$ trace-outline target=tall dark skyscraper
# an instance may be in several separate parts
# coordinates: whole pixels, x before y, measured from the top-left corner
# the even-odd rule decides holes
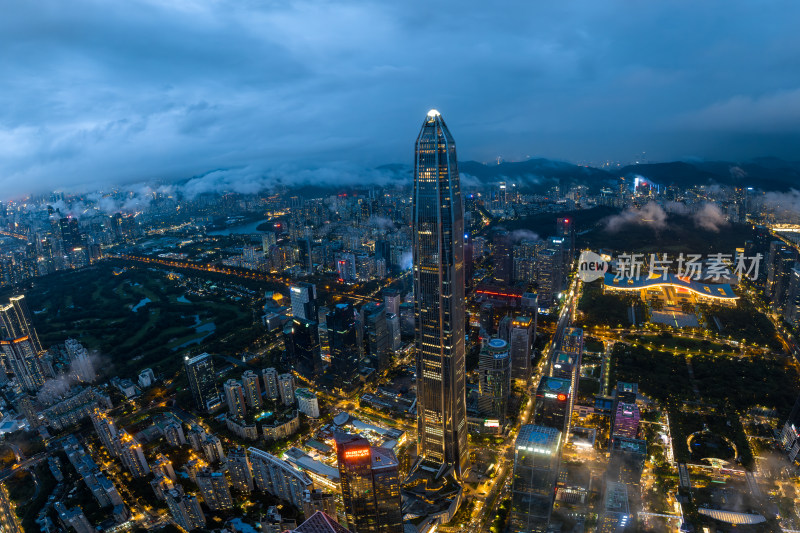
[[[219,392],[215,383],[216,375],[212,355],[205,353],[191,358],[186,357],[184,363],[191,392],[197,408],[202,411],[209,411],[219,403]]]
[[[511,284],[513,275],[513,266],[512,243],[510,234],[505,229],[500,229],[495,232],[493,239],[494,250],[493,251],[494,276],[495,280],[502,284]]]
[[[354,533],[402,533],[404,529],[402,515],[398,466],[398,462],[393,452],[388,449],[371,447],[365,438],[342,433],[336,435],[337,456],[341,482],[342,497],[349,527]]]
[[[335,305],[334,309],[328,314],[326,318],[331,357],[330,364],[330,372],[337,381],[335,385],[348,389],[352,388],[358,380],[360,354],[354,309],[351,303],[341,303]]]
[[[453,465],[459,478],[468,467],[465,379],[465,339],[463,242],[464,232],[462,201],[454,140],[438,111],[431,110],[424,121],[415,146],[415,166],[413,200],[413,274],[414,278],[418,404],[418,430],[419,454],[424,458]]]
[[[43,351],[37,334],[33,326],[30,312],[26,303],[24,295],[18,295],[10,298],[8,304],[4,305],[0,305],[0,325],[6,334],[0,331],[0,339],[4,336],[11,339],[17,339],[23,337],[28,337],[32,345],[34,350],[37,354]]]

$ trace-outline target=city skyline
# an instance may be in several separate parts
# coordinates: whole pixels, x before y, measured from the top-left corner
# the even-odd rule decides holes
[[[798,46],[788,21],[797,18],[798,5],[782,2],[759,7],[745,2],[640,6],[633,15],[624,2],[554,6],[515,3],[500,11],[480,3],[458,3],[462,24],[448,24],[446,5],[434,11],[423,5],[337,2],[313,9],[301,1],[279,6],[143,2],[122,6],[80,5],[74,9],[55,4],[42,11],[17,2],[4,19],[3,48],[11,52],[4,62],[0,139],[5,139],[0,166],[1,188],[18,195],[55,189],[86,190],[101,185],[182,179],[213,173],[227,185],[305,174],[325,183],[356,174],[379,179],[371,169],[380,164],[407,163],[407,141],[416,126],[406,118],[433,106],[447,113],[460,138],[462,157],[484,162],[542,157],[570,161],[664,161],[691,158],[745,160],[759,156],[794,158],[800,107],[800,79],[795,68]],[[444,67],[424,47],[428,33],[437,31],[440,53],[449,57]],[[356,125],[350,115],[370,116]]]

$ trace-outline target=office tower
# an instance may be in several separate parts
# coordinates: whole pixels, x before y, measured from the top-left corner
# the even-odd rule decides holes
[[[647,448],[646,441],[638,439],[624,437],[619,435],[615,435],[611,437],[610,454],[607,473],[608,480],[629,485],[639,488],[647,454]]]
[[[275,368],[267,368],[262,371],[262,375],[266,394],[271,400],[275,400],[279,398],[278,373]]]
[[[473,287],[474,265],[473,254],[474,256],[474,248],[472,240],[468,234],[465,234],[464,239],[464,266],[465,288],[465,294],[471,294]]]
[[[297,388],[295,391],[295,396],[298,403],[298,411],[303,413],[312,418],[317,418],[320,416],[318,400],[316,394],[306,388]]]
[[[337,455],[341,484],[342,497],[349,527],[355,533],[403,533],[403,526],[398,466],[398,462],[393,452],[383,448],[370,447],[369,441],[362,437],[340,433],[335,435]]]
[[[336,516],[336,503],[334,494],[324,492],[318,489],[304,491],[302,511],[305,516],[309,517],[315,513],[320,511],[332,516]]]
[[[554,428],[535,425],[522,425],[516,440],[512,487],[510,520],[511,530],[515,532],[534,533],[544,533],[547,529],[553,504],[559,468],[561,440],[561,432]]]
[[[399,316],[393,313],[387,313],[386,318],[389,342],[389,348],[392,353],[400,349],[402,345],[401,336],[401,328]]]
[[[611,413],[611,422],[613,428],[614,421],[619,403],[635,404],[638,396],[638,384],[636,383],[618,382],[615,389]]]
[[[300,375],[310,380],[315,380],[322,372],[321,346],[317,322],[296,317],[291,320],[290,334],[287,338],[287,348],[292,366]]]
[[[330,365],[330,370],[338,387],[350,389],[358,382],[360,354],[354,309],[351,303],[341,303],[335,305],[331,312],[326,317],[331,356]]]
[[[243,388],[241,383],[233,379],[228,379],[224,385],[224,393],[228,411],[233,418],[244,418],[246,415],[246,407]]]
[[[118,432],[117,445],[119,452],[119,456],[123,464],[131,473],[135,477],[143,477],[150,473],[150,469],[143,452],[141,444],[132,436],[123,429]]]
[[[509,336],[509,349],[511,357],[512,378],[522,380],[526,385],[531,377],[532,366],[531,363],[531,356],[536,333],[536,323],[533,317],[521,316],[516,318],[512,321]]]
[[[65,347],[70,360],[70,370],[72,375],[81,382],[90,383],[96,379],[96,373],[92,362],[88,352],[84,346],[74,339],[67,339],[65,342]]]
[[[278,387],[282,404],[286,406],[293,406],[295,401],[294,388],[294,380],[292,375],[289,373],[278,375]]]
[[[293,317],[297,317],[310,321],[317,321],[317,296],[315,284],[310,283],[300,282],[292,285],[290,289],[291,304]]]
[[[264,451],[250,447],[249,452],[253,470],[253,477],[257,488],[285,500],[298,507],[302,507],[303,495],[304,491],[313,489],[313,482],[308,475],[296,469],[284,461]]]
[[[109,454],[116,456],[119,452],[117,445],[117,440],[118,432],[113,420],[105,413],[96,408],[90,416],[96,432],[101,442]]]
[[[413,337],[415,334],[415,317],[414,304],[410,302],[405,302],[400,305],[400,324],[401,336],[408,337]]]
[[[497,282],[503,285],[509,285],[513,281],[512,276],[513,266],[512,243],[510,234],[505,230],[501,229],[494,232],[493,243],[494,249],[492,257],[493,257],[494,277]]]
[[[534,424],[556,429],[564,435],[564,441],[567,439],[570,420],[569,406],[572,393],[570,380],[552,377],[542,377],[536,392],[536,399],[534,415]]]
[[[213,511],[228,509],[233,508],[233,501],[230,493],[229,484],[223,472],[215,472],[208,468],[202,468],[196,475],[196,482],[204,501],[209,508]]]
[[[354,533],[339,524],[331,515],[321,511],[317,511],[304,522],[294,529],[292,533]]]
[[[252,492],[254,488],[252,465],[247,455],[246,449],[241,446],[236,446],[229,451],[225,460],[226,469],[230,477],[233,488],[242,492]]]
[[[495,312],[494,305],[490,302],[484,302],[480,307],[479,324],[480,322],[480,335],[483,337],[490,337],[494,335],[494,328]]]
[[[557,227],[556,236],[562,238],[565,244],[564,248],[569,261],[568,264],[571,264],[575,257],[575,232],[574,221],[569,218],[557,218]]]
[[[380,371],[386,369],[390,363],[390,357],[388,328],[386,318],[385,305],[374,302],[369,302],[361,308],[362,322],[364,326],[364,353],[372,359],[376,365],[376,369]]]
[[[218,405],[219,401],[219,393],[216,383],[216,373],[214,367],[212,355],[205,353],[193,357],[186,356],[184,362],[185,368],[190,389],[197,409],[201,411],[210,411]]]
[[[630,513],[628,498],[628,487],[623,484],[611,482],[607,482],[603,502],[603,512],[599,515],[597,533],[622,533],[626,531],[636,531],[635,517]]]
[[[640,417],[639,409],[635,403],[632,404],[618,401],[613,423],[612,435],[617,435],[629,438],[636,438],[638,433]]]
[[[563,337],[561,351],[564,352],[574,354],[583,354],[583,330],[580,328],[566,328]]]
[[[789,324],[793,326],[800,324],[800,264],[796,262],[790,273],[787,294],[785,301],[783,316],[784,320]]]
[[[41,362],[32,342],[28,336],[11,339],[0,340],[0,351],[3,355],[7,366],[13,372],[21,386],[27,391],[32,393],[36,392],[44,385],[45,379]]]
[[[190,531],[201,528],[205,528],[206,522],[204,514],[196,497],[192,495],[185,495],[179,486],[166,492],[166,497],[167,505],[173,518],[178,525],[186,531]]]
[[[246,370],[242,376],[242,384],[246,406],[256,411],[262,407],[262,401],[260,380],[257,374],[250,370]]]
[[[539,305],[546,308],[552,306],[558,293],[560,292],[561,288],[560,278],[561,274],[561,251],[550,248],[541,251],[538,255],[536,266],[536,278],[538,286],[538,293]]]
[[[511,393],[511,360],[507,342],[499,338],[494,338],[485,343],[479,355],[479,391],[478,406],[481,416],[498,419],[501,427],[504,425],[508,399]]]
[[[509,315],[504,315],[500,320],[498,324],[496,337],[508,342],[510,341],[510,334],[513,318]]]
[[[31,315],[26,302],[24,295],[19,295],[9,298],[9,303],[0,307],[0,325],[5,331],[5,337],[14,339],[24,337],[28,337],[33,346],[34,351],[38,354],[43,351],[41,344],[32,322]],[[1,333],[0,337],[4,337]]]
[[[468,468],[467,422],[466,417],[464,279],[463,250],[463,208],[457,164],[455,143],[440,114],[434,110],[428,113],[416,142],[413,200],[413,268],[415,304],[417,376],[418,450],[421,457],[454,465],[456,475],[460,478]]]
[[[770,245],[769,254],[767,260],[767,283],[765,293],[770,303],[770,306],[773,311],[782,314],[784,310],[791,280],[791,273],[797,258],[797,254],[794,248],[785,244],[781,241],[773,241]]]
[[[400,310],[400,306],[402,303],[402,299],[400,293],[397,289],[387,288],[382,291],[384,299],[385,312],[388,314],[392,313],[395,314],[399,314]]]
[[[551,362],[550,375],[555,378],[561,378],[570,382],[570,387],[572,392],[569,396],[567,404],[567,422],[568,426],[564,429],[565,433],[565,441],[569,435],[569,427],[571,424],[571,414],[573,410],[576,398],[580,380],[580,367],[581,353],[566,353],[559,350],[554,356]]]

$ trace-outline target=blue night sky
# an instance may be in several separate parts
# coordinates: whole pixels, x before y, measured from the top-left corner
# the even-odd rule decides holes
[[[182,178],[220,168],[299,169],[312,165],[334,168],[411,162],[414,138],[429,107],[440,109],[458,143],[460,158],[488,161],[500,156],[510,161],[539,156],[578,162],[617,159],[628,163],[644,150],[650,160],[692,158],[740,160],[765,155],[797,160],[800,143],[800,3],[789,1],[686,1],[448,2],[136,0],[113,2],[97,0],[10,0],[0,16],[0,187],[8,194],[95,187],[142,180]]]

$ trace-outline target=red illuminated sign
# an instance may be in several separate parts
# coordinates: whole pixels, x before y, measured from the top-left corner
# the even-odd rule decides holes
[[[568,397],[564,394],[558,394],[557,399],[560,401],[565,401],[567,398]]]
[[[369,448],[361,448],[359,449],[353,449],[345,451],[344,456],[347,459],[351,459],[367,457],[371,454]]]

